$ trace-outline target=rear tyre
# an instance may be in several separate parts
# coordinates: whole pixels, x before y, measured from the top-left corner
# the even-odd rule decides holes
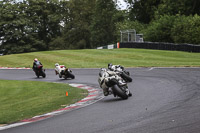
[[[44,71],[42,77],[45,78],[46,77],[46,73],[45,75]]]
[[[35,76],[36,74],[37,78],[39,78],[39,74],[36,70],[35,72]]]
[[[121,75],[122,78],[127,82],[132,82],[132,78],[127,75],[127,74],[123,72]]]
[[[45,70],[41,70],[41,75],[44,79],[46,76],[46,75],[44,71]]]
[[[67,76],[73,79],[75,78],[74,74],[73,74],[70,72],[68,72],[68,75],[70,76]]]
[[[123,99],[128,99],[128,95],[120,88],[119,87],[118,85],[114,85],[112,88],[114,94],[122,98]]]

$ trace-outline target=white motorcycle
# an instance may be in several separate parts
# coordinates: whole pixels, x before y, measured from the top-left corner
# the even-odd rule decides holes
[[[118,75],[122,77],[126,82],[132,82],[132,78],[130,77],[130,73],[129,72],[125,70],[123,66],[117,65],[108,64],[108,69],[117,73],[118,73]]]
[[[60,73],[56,72],[58,75],[59,73],[59,78],[64,78],[65,79],[69,78],[74,79],[75,77],[75,75],[73,74],[71,69],[67,68],[63,65],[61,65],[60,68]]]
[[[103,86],[103,84],[107,86],[108,87],[109,87],[108,91],[113,92],[110,94],[113,94],[115,98],[117,96],[122,98],[123,99],[128,99],[129,96],[132,96],[132,93],[129,91],[127,83],[122,79],[124,78],[122,78],[116,74],[117,75],[107,78],[110,79],[106,81],[104,78],[104,76],[105,76],[103,72],[100,72],[99,75],[99,82],[100,86]]]

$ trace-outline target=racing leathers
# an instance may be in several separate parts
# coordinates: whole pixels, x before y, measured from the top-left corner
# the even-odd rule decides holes
[[[43,64],[41,62],[37,60],[38,61],[34,61],[33,63],[33,67],[32,68],[34,72],[40,64],[41,65]]]
[[[108,69],[112,71],[117,71],[124,70],[124,67],[120,65],[116,65],[108,64]]]
[[[101,72],[100,70],[98,81],[100,86],[103,90],[104,96],[108,96],[109,94],[113,94],[112,93],[109,89],[108,82],[112,79],[114,79],[112,78],[119,80],[117,79],[122,78],[118,76],[114,71],[108,71],[110,70],[107,71],[104,67],[102,70],[101,68]]]
[[[66,68],[64,65],[59,65],[57,62],[55,65],[55,73],[56,75],[59,74],[59,77],[62,78],[62,76]]]

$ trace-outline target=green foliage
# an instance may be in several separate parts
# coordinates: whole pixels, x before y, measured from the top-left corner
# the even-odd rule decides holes
[[[177,18],[173,26],[172,30],[171,35],[175,43],[187,43],[196,44],[200,44],[200,39],[199,34],[200,36],[200,16],[196,15],[192,16],[177,16]]]
[[[60,35],[61,33],[60,23],[62,19],[61,13],[59,9],[60,9],[61,5],[58,4],[58,0],[49,1],[43,0],[28,0],[21,2],[19,2],[15,3],[15,0],[11,0],[9,1],[0,1],[0,8],[1,12],[0,17],[0,37],[2,45],[2,49],[3,47],[5,49],[7,54],[14,53],[28,52],[33,51],[44,50],[48,50],[49,48],[49,44],[53,38],[54,38]]]
[[[94,9],[96,1],[94,0],[73,0],[69,1],[69,14],[66,14],[64,17],[69,19],[65,21],[65,25],[64,30],[62,37],[64,39],[65,43],[65,48],[75,49],[80,48],[91,48],[90,37],[91,32],[89,27],[90,27],[92,19],[92,16],[94,12]]]
[[[132,29],[136,29],[137,33],[143,33],[145,41],[167,42],[184,43],[192,43],[199,44],[199,29],[200,1],[198,0],[129,0],[123,0],[131,5],[128,10],[116,10],[116,1],[110,0],[71,0],[67,1],[63,0],[25,0],[21,1],[11,0],[2,0],[0,3],[0,45],[1,49],[5,49],[5,54],[19,53],[60,49],[76,49],[95,48],[98,46],[106,45],[120,41],[120,30]]]
[[[189,16],[189,15],[193,15],[197,14],[200,15],[200,11],[199,7],[200,5],[200,1],[198,0],[161,0],[161,2],[158,7],[157,11],[155,12],[155,16],[164,15],[164,14],[171,15],[175,15],[177,14]]]
[[[111,0],[97,0],[96,3],[95,12],[94,14],[92,23],[91,28],[91,42],[93,45],[93,47],[101,46],[103,45],[107,45],[116,41],[116,37],[114,36],[115,30],[115,26],[113,17],[115,14],[116,10],[114,2]]]
[[[118,43],[120,40],[120,31],[123,30],[135,29],[138,35],[138,33],[144,33],[142,32],[146,27],[148,25],[144,24],[143,24],[137,21],[124,20],[124,21],[116,23],[116,29],[117,27],[116,36],[118,36],[117,39]]]
[[[183,43],[187,43],[200,44],[199,29],[200,1],[198,0],[144,0],[139,0],[131,1],[133,0],[128,0],[129,4],[131,5],[129,11],[130,9],[129,16],[130,20],[136,20],[140,22],[141,23],[147,23],[147,29],[142,30],[142,31],[144,35],[144,40],[147,41],[166,42]]]
[[[200,30],[200,16],[196,15],[192,16],[178,15],[174,16],[164,15],[165,16],[160,16],[160,18],[156,20],[151,22],[146,29],[145,29],[140,32],[144,33],[144,40],[148,41],[157,42],[164,42],[179,43],[183,43],[200,44],[200,36],[199,38]]]
[[[65,42],[62,37],[58,37],[54,39],[53,38],[51,43],[50,41],[50,47],[49,45],[50,49],[51,50],[56,50],[63,49],[67,49],[66,44],[65,46]]]
[[[173,39],[171,37],[171,28],[173,27],[175,19],[175,16],[171,16],[165,15],[166,16],[162,16],[161,18],[154,21],[149,24],[147,28],[142,31],[142,32],[144,35],[144,39],[145,41],[160,42],[173,42]]]
[[[136,20],[142,23],[147,23],[147,24],[153,20],[154,18],[154,13],[157,9],[157,8],[159,5],[161,0],[137,0],[131,1],[133,0],[129,0],[129,3],[132,5],[129,10],[130,10],[129,14],[129,18],[132,20]]]

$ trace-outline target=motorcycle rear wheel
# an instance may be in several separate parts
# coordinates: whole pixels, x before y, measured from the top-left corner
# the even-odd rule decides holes
[[[127,75],[127,74],[123,72],[121,75],[122,78],[127,82],[132,82],[132,78]]]
[[[74,74],[73,74],[70,72],[68,72],[68,77],[72,78],[73,80],[75,78]]]
[[[123,99],[128,99],[128,96],[117,84],[113,86],[112,89],[114,94],[122,98]]]

